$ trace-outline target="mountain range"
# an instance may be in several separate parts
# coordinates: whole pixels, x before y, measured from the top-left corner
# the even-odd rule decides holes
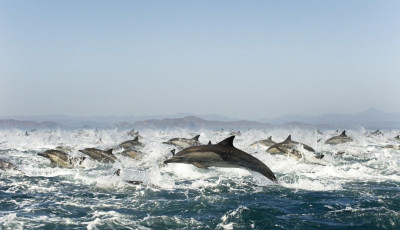
[[[115,127],[120,128],[170,128],[175,127],[186,128],[223,128],[236,129],[259,128],[284,127],[313,128],[349,128],[364,127],[368,129],[395,129],[400,128],[400,113],[388,113],[372,108],[356,114],[344,114],[332,113],[315,116],[295,115],[286,115],[271,119],[264,118],[257,121],[235,119],[214,114],[198,115],[187,113],[183,113],[168,115],[138,116],[91,116],[85,117],[58,115],[46,116],[10,116],[0,118],[0,128],[54,128],[58,127],[73,128],[111,128]]]

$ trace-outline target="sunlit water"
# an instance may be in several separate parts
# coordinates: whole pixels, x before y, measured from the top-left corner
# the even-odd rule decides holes
[[[335,146],[324,145],[324,141],[337,133],[333,130],[325,130],[323,136],[312,130],[254,130],[244,131],[234,141],[234,146],[253,155],[269,166],[279,180],[278,186],[260,175],[243,169],[226,169],[218,168],[200,169],[191,165],[179,164],[162,165],[163,161],[172,156],[170,151],[173,147],[161,143],[173,137],[190,137],[201,133],[200,141],[205,144],[210,140],[214,143],[228,137],[228,131],[201,130],[141,130],[144,156],[140,161],[116,154],[119,160],[114,164],[103,164],[90,160],[84,162],[83,168],[75,169],[52,168],[48,159],[38,156],[37,153],[61,145],[73,147],[72,156],[83,156],[77,150],[90,147],[107,149],[131,138],[127,134],[127,130],[85,130],[40,130],[32,132],[27,137],[23,130],[0,130],[0,158],[16,164],[24,174],[13,172],[0,172],[0,229],[118,229],[164,229],[168,228],[191,229],[344,229],[400,229],[400,151],[381,147],[387,144],[396,144],[391,138],[398,135],[400,131],[384,131],[384,137],[367,137],[366,130],[349,130],[347,134],[353,137],[354,142]],[[291,133],[293,140],[308,144],[326,156],[321,160],[315,159],[313,154],[305,152],[304,158],[300,160],[280,155],[271,156],[261,147],[254,148],[248,147],[252,142],[272,136],[274,141],[283,141]],[[124,180],[142,180],[144,185],[129,185]],[[118,169],[122,169],[120,177],[112,174]],[[342,156],[334,155],[340,151],[346,151]]]

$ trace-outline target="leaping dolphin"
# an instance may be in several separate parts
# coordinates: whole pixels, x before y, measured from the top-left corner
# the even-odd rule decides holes
[[[400,142],[400,135],[398,135],[394,137],[393,140],[396,141]]]
[[[99,149],[93,148],[87,148],[83,150],[78,150],[81,152],[87,155],[93,159],[100,162],[105,163],[114,163],[117,158],[112,154],[113,149],[108,149],[110,150],[104,151]]]
[[[384,134],[378,129],[375,131],[370,133],[369,136],[383,136]]]
[[[135,147],[142,147],[143,145],[143,144],[139,142],[139,138],[137,135],[133,140],[129,140],[124,142],[119,145],[119,147],[126,149],[129,149]]]
[[[52,165],[55,166],[63,168],[73,168],[81,164],[87,158],[85,157],[77,157],[73,158],[68,156],[68,154],[58,150],[48,150],[42,153],[38,153],[37,155],[42,156],[49,159],[50,160]]]
[[[346,133],[345,129],[340,135],[329,138],[325,143],[326,144],[334,145],[343,143],[352,142],[353,140],[352,138],[347,136]]]
[[[165,142],[162,143],[166,144],[173,145],[177,147],[178,148],[185,148],[197,146],[203,145],[199,142],[199,139],[200,135],[196,135],[196,136],[190,139],[186,138],[173,138]]]
[[[265,151],[271,154],[288,154],[293,157],[298,158],[296,159],[302,158],[302,154],[296,149],[298,146],[302,146],[305,150],[312,152],[316,152],[313,148],[308,145],[294,141],[291,140],[291,135],[289,135],[285,141],[276,144],[271,146]]]
[[[259,145],[263,147],[269,147],[275,144],[276,144],[276,142],[272,140],[272,136],[270,136],[270,137],[264,140],[260,140],[255,142],[250,145],[250,147],[257,147],[257,145]]]
[[[277,182],[277,180],[274,174],[266,165],[256,158],[245,152],[238,149],[233,146],[233,141],[236,136],[232,136],[216,144],[211,144],[200,146],[190,147],[183,150],[177,153],[170,159],[164,161],[165,164],[172,163],[179,163],[192,164],[199,168],[217,167],[238,168],[245,168],[249,170],[257,172],[263,175],[272,181]]]

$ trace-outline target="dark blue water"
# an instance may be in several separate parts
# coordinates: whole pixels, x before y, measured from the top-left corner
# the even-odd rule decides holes
[[[333,155],[325,161],[299,161],[281,156],[269,156],[259,149],[252,150],[246,146],[253,140],[262,138],[260,131],[243,134],[237,145],[250,152],[266,163],[275,173],[280,182],[277,186],[258,174],[239,169],[198,169],[189,165],[181,165],[165,166],[158,164],[161,158],[168,157],[168,148],[159,143],[170,135],[191,136],[186,130],[170,134],[156,135],[155,131],[145,132],[144,141],[147,136],[152,136],[147,143],[149,157],[136,162],[121,158],[123,162],[115,165],[105,165],[91,162],[81,169],[66,169],[52,168],[48,162],[35,154],[58,143],[49,143],[45,133],[38,133],[36,138],[29,139],[31,144],[23,144],[17,130],[6,132],[9,141],[3,150],[0,150],[1,158],[18,164],[24,173],[10,172],[3,172],[0,177],[0,225],[2,229],[170,229],[340,229],[400,229],[400,185],[398,168],[400,152],[382,149],[367,142],[361,133],[354,131],[353,135],[360,140],[344,148],[348,151],[344,156],[338,157]],[[57,135],[65,138],[63,142],[79,149],[85,145],[72,131],[60,131]],[[108,146],[125,138],[123,132],[106,130],[101,133],[102,137],[108,137],[108,141],[99,145]],[[303,140],[324,151],[334,153],[338,147],[319,146],[312,141],[314,134],[310,131],[304,131]],[[123,179],[132,179],[145,181],[143,185],[131,185],[124,183]],[[91,136],[87,137],[89,145],[95,145],[97,134],[87,131]],[[215,134],[211,131],[203,131],[203,135],[218,139],[224,134]],[[122,179],[112,175],[115,168],[123,167]],[[286,131],[276,131],[277,135],[283,136]]]

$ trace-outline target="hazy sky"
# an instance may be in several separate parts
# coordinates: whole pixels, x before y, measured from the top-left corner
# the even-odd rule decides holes
[[[232,117],[249,118],[273,117],[291,113],[310,115],[331,112],[355,113],[373,107],[390,112],[400,112],[400,1],[348,1],[140,1],[0,1],[0,115],[43,115],[56,114],[79,115],[141,115],[182,113],[219,114]]]

